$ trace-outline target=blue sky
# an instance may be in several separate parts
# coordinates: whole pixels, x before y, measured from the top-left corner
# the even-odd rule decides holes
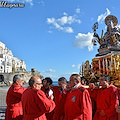
[[[118,0],[114,2],[111,0],[103,0],[99,1],[93,0],[5,0],[9,3],[24,3],[26,7],[22,8],[0,8],[0,41],[6,44],[6,45],[12,52],[14,56],[20,59],[24,60],[27,66],[27,71],[31,71],[31,68],[35,68],[45,77],[51,77],[55,82],[60,77],[64,76],[69,80],[70,75],[75,72],[75,73],[79,73],[79,66],[87,60],[91,61],[93,57],[97,54],[97,50],[99,46],[93,46],[91,42],[93,33],[92,27],[95,22],[99,22],[97,33],[101,36],[102,29],[106,32],[106,26],[104,22],[104,18],[108,15],[115,15],[118,19],[118,27],[120,24],[120,7],[119,9],[120,1]]]

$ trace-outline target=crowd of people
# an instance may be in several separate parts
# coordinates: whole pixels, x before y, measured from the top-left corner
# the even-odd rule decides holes
[[[83,85],[81,78],[79,74],[72,74],[68,82],[65,77],[60,77],[58,80],[58,86],[56,86],[52,85],[53,81],[50,77],[47,77],[42,80],[39,77],[35,76],[31,77],[29,81],[29,86],[27,87],[22,87],[24,81],[21,75],[19,74],[18,74],[13,77],[13,83],[10,87],[7,93],[6,100],[7,106],[5,116],[5,120],[119,120],[118,118],[120,111],[120,105],[119,101],[120,97],[120,89],[115,87],[115,86],[109,84],[109,82],[104,75],[99,78],[99,86],[102,86],[100,87],[96,87],[94,83],[89,83],[89,87]]]

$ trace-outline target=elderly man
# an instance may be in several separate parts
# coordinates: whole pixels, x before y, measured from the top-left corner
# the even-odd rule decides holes
[[[54,88],[53,91],[54,91],[54,95],[55,99],[54,98],[56,106],[54,112],[53,120],[63,120],[64,116],[64,105],[66,97],[66,92],[67,94],[66,89],[67,81],[65,77],[60,77],[58,80],[58,87]]]
[[[47,120],[45,114],[46,113],[50,112],[55,108],[55,104],[53,100],[52,101],[53,97],[51,94],[51,97],[48,99],[45,94],[41,89],[42,85],[42,82],[40,78],[36,76],[32,76],[34,77],[31,77],[29,81],[29,85],[30,87],[23,93],[22,98],[23,114],[24,114],[23,119],[24,120]]]
[[[59,100],[60,93],[61,95],[63,93],[65,88],[66,88],[67,81],[66,78],[62,77],[61,76],[58,80],[58,87],[55,87],[53,90],[54,99],[56,106],[58,104]]]
[[[64,120],[92,120],[92,105],[90,96],[87,90],[88,89],[83,88],[81,84],[81,79],[79,75],[77,74],[72,74],[70,78],[70,85],[72,88],[67,95],[67,96],[65,104],[65,116]]]
[[[101,76],[99,79],[99,83],[101,87],[102,85],[102,88],[98,90],[97,95],[96,104],[97,102],[97,110],[96,112],[93,120],[117,120],[117,115],[115,107],[116,105],[115,89],[114,86],[111,86],[109,85],[105,76]]]
[[[9,89],[7,93],[6,100],[7,106],[5,116],[5,120],[14,120],[12,119],[17,120],[22,120],[23,114],[21,100],[22,95],[26,88],[22,87],[23,81],[23,80],[22,76],[18,74],[19,75],[15,75],[13,78],[13,83]]]

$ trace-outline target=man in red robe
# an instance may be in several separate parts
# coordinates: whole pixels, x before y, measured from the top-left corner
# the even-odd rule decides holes
[[[118,114],[118,119],[116,120],[120,120],[120,88],[119,81],[114,81],[113,85],[117,86],[116,87],[116,94],[115,92],[117,102],[116,107],[116,111]]]
[[[66,89],[65,91],[66,87],[67,81],[65,77],[60,77],[58,80],[58,87],[54,88],[53,91],[54,95],[54,99],[56,106],[54,112],[53,120],[63,120],[64,116],[64,105],[66,97]]]
[[[99,78],[99,82],[100,86],[101,86],[103,87],[99,89],[97,93],[97,97],[96,101],[97,105],[97,110],[96,112],[93,120],[117,120],[117,115],[115,105],[116,107],[116,101],[115,90],[114,86],[111,86],[109,85],[105,76],[103,76]]]
[[[53,82],[51,78],[50,77],[46,77],[46,78],[42,80],[43,86],[41,88],[42,92],[43,90],[44,92],[45,93],[48,98],[50,94],[48,93],[51,91],[51,87],[49,86],[51,86]]]
[[[51,86],[53,82],[51,78],[50,77],[46,77],[46,78],[42,80],[43,85],[41,89],[46,95],[47,99],[48,98],[53,94],[53,92],[50,86]],[[49,113],[46,113],[46,116],[48,120],[53,120],[53,112],[55,111],[53,111]]]
[[[86,89],[83,87],[82,86],[80,82],[81,82],[81,79],[79,75],[77,74],[72,74],[70,78],[70,85],[72,88],[68,93],[66,98],[65,107],[65,116],[64,120],[92,120],[92,105],[90,96],[87,90],[88,89]]]
[[[90,83],[89,86],[89,88],[87,89],[90,95],[90,96],[92,103],[92,118],[93,118],[96,111],[96,100],[97,90],[94,84],[95,83]]]
[[[12,119],[17,120],[22,120],[23,114],[21,100],[22,95],[26,88],[22,87],[23,81],[23,80],[22,76],[18,74],[19,75],[15,75],[13,78],[13,83],[9,89],[7,93],[6,100],[7,106],[5,116],[5,120],[14,120]]]
[[[59,97],[62,92],[63,94],[63,92],[66,87],[67,82],[66,78],[62,77],[58,79],[58,86],[53,89],[53,91],[54,99],[56,106],[59,101]]]
[[[116,93],[117,104],[118,103],[116,110],[118,114],[119,113],[120,115],[120,88],[117,88]]]
[[[29,88],[26,90],[25,91],[22,96],[22,100],[23,112],[23,120],[47,120],[45,114],[46,113],[50,112],[55,108],[55,104],[53,100],[51,99],[53,99],[53,95],[50,95],[52,96],[48,99],[45,94],[42,90],[40,90],[42,86],[42,82],[40,78],[35,76],[34,76],[30,78],[29,83],[30,88]]]

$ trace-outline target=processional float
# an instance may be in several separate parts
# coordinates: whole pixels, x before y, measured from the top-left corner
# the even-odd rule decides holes
[[[82,65],[80,69],[80,74],[90,82],[98,82],[98,78],[102,75],[105,75],[110,77],[112,83],[114,82],[116,86],[120,86],[120,28],[116,26],[118,22],[117,18],[115,16],[111,15],[110,15],[105,18],[105,23],[107,26],[107,30],[103,36],[103,29],[100,38],[96,31],[98,28],[98,22],[95,23],[92,28],[94,33],[92,41],[93,43],[93,45],[97,45],[98,42],[99,46],[98,52],[92,60],[92,61],[91,65],[88,60],[84,63],[82,63]]]
[[[103,31],[102,29],[101,36],[100,38],[96,31],[98,28],[98,22],[95,23],[92,28],[94,33],[93,36],[93,40],[92,38],[93,45],[97,45],[98,42],[99,46],[98,52],[92,60],[92,61],[91,65],[88,60],[84,63],[82,63],[82,66],[80,68],[80,75],[86,79],[90,82],[92,82],[97,83],[100,76],[103,75],[104,75],[110,79],[111,83],[112,84],[113,84],[119,88],[120,88],[120,28],[116,26],[118,24],[118,20],[115,16],[111,15],[110,15],[105,18],[105,23],[107,26],[107,31],[106,31],[103,36]],[[120,105],[120,99],[119,101],[119,107]],[[119,115],[119,120],[120,120],[120,113]]]

